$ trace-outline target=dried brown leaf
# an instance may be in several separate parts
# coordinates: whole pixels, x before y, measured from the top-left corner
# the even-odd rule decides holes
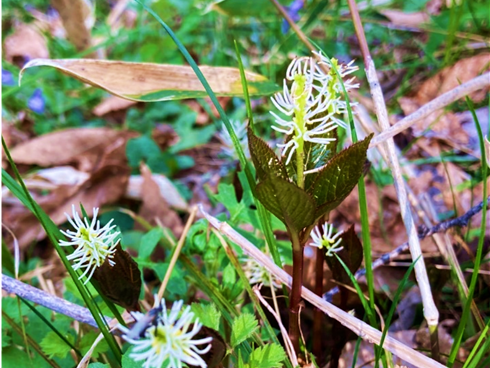
[[[94,22],[93,9],[89,1],[79,0],[52,0],[53,7],[58,11],[70,42],[79,50],[83,50],[87,48],[91,45],[91,37],[90,30]]]
[[[431,19],[428,14],[424,12],[418,12],[408,13],[403,11],[392,9],[383,9],[378,11],[380,13],[389,19],[391,23],[397,26],[408,27],[419,27],[421,24],[426,23]]]
[[[158,184],[154,179],[150,169],[145,164],[141,164],[140,169],[143,179],[141,190],[141,195],[143,203],[138,214],[154,225],[161,225],[168,228],[178,237],[180,236],[183,230],[183,226],[182,221],[176,212],[170,208],[168,203],[161,194],[160,188]]]
[[[18,164],[33,164],[45,167],[48,166],[59,166],[71,163],[80,163],[88,159],[92,162],[100,158],[102,154],[108,150],[113,144],[122,138],[124,144],[128,138],[135,135],[134,133],[122,131],[118,131],[107,128],[74,128],[50,133],[20,144],[13,148],[11,152],[14,161]]]
[[[109,96],[100,103],[92,110],[93,114],[100,117],[110,112],[114,111],[123,110],[137,104],[137,102],[121,98],[117,96]]]
[[[20,57],[26,60],[37,58],[48,58],[49,56],[46,39],[35,26],[21,23],[16,26],[14,32],[5,38],[4,43],[4,59],[12,63],[16,57]]]

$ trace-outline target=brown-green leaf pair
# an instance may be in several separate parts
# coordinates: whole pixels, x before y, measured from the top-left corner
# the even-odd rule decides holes
[[[255,195],[266,208],[287,225],[290,230],[297,231],[312,225],[322,216],[335,208],[343,201],[356,185],[363,174],[363,170],[366,159],[366,155],[372,135],[361,141],[354,144],[337,154],[333,155],[325,166],[318,171],[307,175],[308,180],[305,181],[305,190],[294,184],[284,165],[267,143],[254,135],[250,129],[248,133],[249,141],[249,146],[253,162],[256,169],[258,184],[255,189]]]

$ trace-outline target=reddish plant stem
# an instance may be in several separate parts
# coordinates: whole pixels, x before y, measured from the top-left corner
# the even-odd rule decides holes
[[[293,248],[293,269],[292,282],[289,305],[289,337],[297,354],[300,352],[300,342],[299,310],[299,306],[301,299],[301,293],[303,282],[303,253],[304,245],[299,242],[299,233],[290,232]]]
[[[322,336],[322,324],[324,317],[324,313],[319,309],[315,307],[314,309],[313,334],[316,337],[313,341],[313,353],[317,359],[317,363],[321,360],[322,354],[322,339],[317,337]],[[324,263],[325,253],[324,249],[319,249],[319,247],[316,251],[315,276],[315,294],[319,296],[323,295]]]

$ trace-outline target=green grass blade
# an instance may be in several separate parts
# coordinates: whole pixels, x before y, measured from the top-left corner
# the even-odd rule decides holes
[[[473,116],[478,135],[480,147],[482,164],[483,190],[483,203],[480,233],[474,264],[473,271],[469,287],[468,295],[464,305],[463,311],[461,317],[448,360],[447,367],[452,367],[456,359],[462,339],[465,328],[470,314],[471,304],[476,286],[482,257],[484,240],[485,236],[486,228],[487,200],[487,175],[488,167],[486,161],[485,145],[482,130],[472,102],[467,96],[466,101]]]
[[[387,317],[385,321],[385,327],[382,333],[382,336],[380,342],[380,347],[382,348],[385,339],[387,335],[388,329],[390,327],[393,316],[399,301],[401,297],[401,295],[410,275],[411,274],[416,263],[420,257],[420,255],[415,262],[412,262],[410,266],[406,272],[399,285],[393,299],[392,304]]]
[[[486,350],[484,345],[481,349],[480,347],[481,343],[482,343],[484,338],[487,337],[487,341],[485,343],[486,346],[489,343],[490,339],[488,339],[487,334],[489,330],[490,324],[490,320],[482,331],[479,337],[472,350],[468,356],[464,365],[463,368],[472,368],[476,367],[476,364],[478,364],[479,359],[473,359],[474,357],[481,356]]]
[[[255,201],[263,234],[265,235],[266,241],[275,264],[282,268],[282,263],[280,257],[276,241],[272,230],[271,221],[271,217],[270,215],[259,201]],[[245,74],[241,57],[236,40],[235,41],[235,49],[240,71],[242,85],[244,90],[244,94],[249,122],[250,127],[254,132],[254,126],[252,109],[248,89],[248,85]],[[255,180],[247,175],[247,179],[251,188],[255,188]],[[284,287],[285,295],[287,295],[286,288]]]
[[[4,269],[10,273],[11,275],[15,275],[15,264],[14,257],[9,250],[7,245],[4,241],[4,239],[2,239],[2,269]]]
[[[26,207],[37,217],[58,254],[61,260],[75,284],[83,299],[94,318],[98,326],[108,343],[108,344],[119,363],[121,362],[121,351],[114,337],[109,331],[106,326],[106,322],[97,311],[97,307],[93,299],[89,296],[85,287],[80,281],[77,274],[73,269],[70,262],[68,260],[65,252],[57,241],[64,238],[58,228],[31,196],[18,170],[2,137],[2,145],[8,161],[12,168],[16,177],[20,184],[16,183],[5,170],[2,170],[2,179],[9,178],[3,182],[13,193],[24,194],[19,198],[24,204],[24,200],[30,204]]]
[[[249,119],[249,124],[253,132],[255,133],[253,116],[251,104],[248,88],[248,83],[246,78],[242,60],[236,40],[234,40],[236,56],[238,61],[241,79],[241,81],[243,88],[244,97],[246,105],[247,115]]]

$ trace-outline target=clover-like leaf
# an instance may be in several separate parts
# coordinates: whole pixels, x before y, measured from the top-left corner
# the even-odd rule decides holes
[[[112,260],[116,263],[112,267],[107,260],[95,270],[93,277],[97,283],[101,293],[111,301],[131,311],[139,310],[138,303],[140,293],[142,285],[141,278],[141,274],[137,264],[129,254],[121,248],[120,244],[118,244]]]
[[[259,200],[266,208],[283,222],[293,231],[298,231],[314,223],[315,204],[310,195],[294,184],[277,177],[275,178],[269,178],[260,183],[256,189],[256,195]]]
[[[318,174],[315,181],[307,191],[315,200],[317,207],[315,214],[315,219],[337,207],[343,201],[356,185],[362,175],[366,157],[366,153],[373,134],[363,140],[352,145],[334,156],[322,170]]]
[[[264,140],[255,135],[249,127],[248,130],[248,136],[249,148],[254,165],[257,173],[257,177],[260,182],[270,176],[273,177],[280,177],[287,180],[288,176],[285,167],[275,153]]]
[[[344,262],[352,274],[355,274],[361,265],[363,257],[363,250],[362,245],[354,230],[353,224],[348,230],[341,234],[340,238],[342,239],[340,244],[343,249],[337,252],[338,257]],[[352,285],[349,277],[347,273],[336,257],[326,257],[327,264],[332,272],[333,278],[337,281],[343,284]]]

